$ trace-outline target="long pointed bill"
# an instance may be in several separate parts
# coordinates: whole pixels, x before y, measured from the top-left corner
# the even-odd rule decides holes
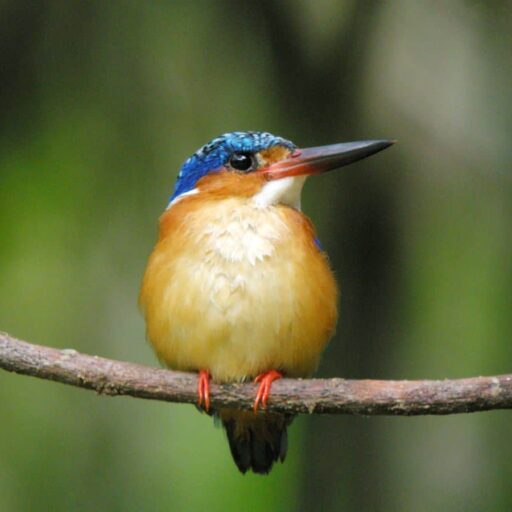
[[[392,145],[396,141],[382,140],[373,140],[369,141],[363,141],[343,143],[303,149],[298,150],[288,158],[280,161],[265,168],[260,171],[270,180],[274,180],[290,176],[309,175],[317,174],[329,171],[352,163],[381,151]]]

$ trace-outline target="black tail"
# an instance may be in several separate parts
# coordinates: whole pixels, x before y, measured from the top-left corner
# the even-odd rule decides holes
[[[255,413],[233,409],[221,409],[219,415],[226,431],[232,456],[238,468],[242,473],[246,473],[249,469],[256,473],[263,474],[268,474],[274,463],[279,460],[283,462],[286,456],[287,448],[287,426],[292,422],[293,416],[274,413]]]

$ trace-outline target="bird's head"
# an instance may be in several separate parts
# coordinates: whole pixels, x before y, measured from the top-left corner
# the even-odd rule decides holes
[[[300,209],[300,195],[306,176],[322,173],[351,163],[389,147],[394,142],[385,140],[378,140],[343,143],[311,148],[299,149],[289,140],[264,132],[232,132],[217,137],[201,148],[185,161],[179,173],[174,192],[170,199],[170,206],[187,196],[205,192],[217,197],[252,197],[256,203],[264,206],[283,204]]]

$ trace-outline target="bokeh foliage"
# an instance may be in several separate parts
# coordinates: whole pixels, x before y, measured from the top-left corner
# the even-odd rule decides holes
[[[304,193],[304,210],[313,218],[342,286],[340,325],[319,373],[326,376],[393,378],[440,378],[511,372],[512,362],[512,176],[512,92],[512,7],[508,2],[309,1],[53,1],[3,0],[0,5],[0,328],[29,341],[155,365],[136,304],[140,278],[179,165],[195,148],[222,132],[238,129],[267,130],[287,137],[304,146],[365,138],[398,138],[398,146],[367,161],[310,181]],[[8,511],[57,510],[355,510],[508,510],[512,509],[510,413],[500,412],[444,418],[381,418],[323,417],[300,418],[292,427],[289,458],[267,478],[237,474],[221,432],[192,408],[123,398],[105,398],[61,385],[0,373],[0,509]]]

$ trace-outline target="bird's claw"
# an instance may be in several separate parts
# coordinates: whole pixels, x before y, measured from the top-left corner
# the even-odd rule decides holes
[[[198,393],[198,406],[203,407],[206,412],[210,411],[209,410],[210,404],[210,373],[206,370],[200,370],[198,378],[198,385],[197,389]]]
[[[265,409],[269,398],[272,384],[272,382],[283,377],[282,373],[276,370],[271,370],[257,376],[254,382],[259,384],[258,390],[256,396],[254,403],[253,409],[256,414],[260,405],[264,409]]]

